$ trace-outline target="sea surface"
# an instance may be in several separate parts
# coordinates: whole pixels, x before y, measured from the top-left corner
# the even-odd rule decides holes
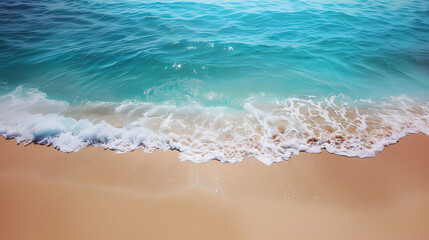
[[[78,151],[88,146],[96,146],[123,152],[142,148],[148,152],[158,149],[180,151],[181,160],[200,162],[212,160],[234,163],[253,156],[267,165],[285,160],[303,151],[318,154],[323,148],[329,152],[348,156],[371,157],[408,134],[421,132],[429,135],[429,0],[401,1],[357,1],[353,0],[327,1],[318,0],[298,1],[210,1],[68,0],[2,0],[0,4],[0,135],[22,142],[51,145],[63,152]]]

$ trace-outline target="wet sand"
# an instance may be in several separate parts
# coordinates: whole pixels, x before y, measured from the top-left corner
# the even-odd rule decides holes
[[[87,148],[77,153],[66,154],[49,147],[32,144],[26,146],[17,144],[14,140],[0,139],[0,239],[197,239],[429,239],[429,136],[421,134],[407,136],[398,143],[388,147],[374,158],[350,158],[327,153],[315,154],[302,153],[288,161],[266,166],[252,158],[233,165],[213,161],[201,164],[179,161],[177,152],[171,151],[148,154],[140,150],[124,154],[120,154],[98,148]]]

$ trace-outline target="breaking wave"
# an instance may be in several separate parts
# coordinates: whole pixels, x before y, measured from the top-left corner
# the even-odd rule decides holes
[[[250,96],[243,101],[240,108],[202,106],[196,103],[180,106],[133,101],[111,102],[88,102],[74,106],[68,102],[50,99],[46,94],[36,89],[25,89],[18,87],[13,92],[0,96],[0,135],[9,138],[15,138],[17,142],[34,143],[52,145],[57,149],[64,152],[78,151],[88,146],[101,147],[122,152],[126,152],[141,148],[148,152],[158,149],[165,150],[171,149],[180,151],[180,159],[198,163],[215,159],[223,162],[236,163],[248,157],[254,157],[265,164],[286,160],[300,152],[317,153],[324,149],[331,153],[348,156],[365,157],[372,157],[386,146],[394,143],[408,134],[421,132],[429,135],[429,105],[426,99],[411,98],[404,96],[386,98],[380,101],[362,100],[353,100],[341,95],[322,98],[309,96],[300,98],[292,97],[280,99],[259,94]]]

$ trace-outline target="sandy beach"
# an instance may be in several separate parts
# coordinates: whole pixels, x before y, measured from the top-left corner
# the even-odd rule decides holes
[[[429,240],[429,0],[398,1],[320,0],[292,1],[271,0],[233,1],[201,0],[111,1],[3,0],[0,6],[0,240],[308,240]]]
[[[220,239],[429,239],[429,136],[420,134],[407,136],[398,143],[388,147],[374,158],[350,158],[327,153],[315,154],[303,153],[287,161],[267,166],[252,158],[233,165],[212,161],[200,164],[179,161],[177,151],[158,151],[148,154],[140,150],[123,154],[91,147],[76,153],[65,154],[50,147],[33,144],[25,146],[12,140],[0,140],[0,239]]]

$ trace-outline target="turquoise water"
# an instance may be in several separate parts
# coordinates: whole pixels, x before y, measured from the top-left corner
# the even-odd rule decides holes
[[[157,148],[181,150],[183,158],[195,161],[215,159],[234,162],[248,156],[255,156],[267,163],[284,159],[301,151],[317,152],[324,148],[331,152],[353,156],[371,156],[410,132],[427,132],[429,84],[429,2],[424,0],[406,1],[134,1],[55,1],[5,0],[0,3],[0,103],[3,112],[0,120],[0,132],[3,136],[53,145],[64,151],[75,151],[91,144],[126,151],[141,147],[149,151]],[[377,146],[360,143],[364,135],[374,137]],[[93,130],[100,124],[119,133],[113,136],[103,134],[104,128]],[[282,137],[276,142],[267,143],[274,133]],[[338,135],[355,139],[346,147],[347,140],[337,139]],[[203,148],[214,143],[215,154]],[[385,134],[375,130],[381,126],[389,129]],[[92,134],[82,135],[83,128],[92,129]],[[308,142],[311,137],[317,137],[316,145]],[[58,142],[66,135],[71,138],[65,142]],[[50,120],[49,127],[39,125]],[[339,140],[340,144],[330,143]]]

